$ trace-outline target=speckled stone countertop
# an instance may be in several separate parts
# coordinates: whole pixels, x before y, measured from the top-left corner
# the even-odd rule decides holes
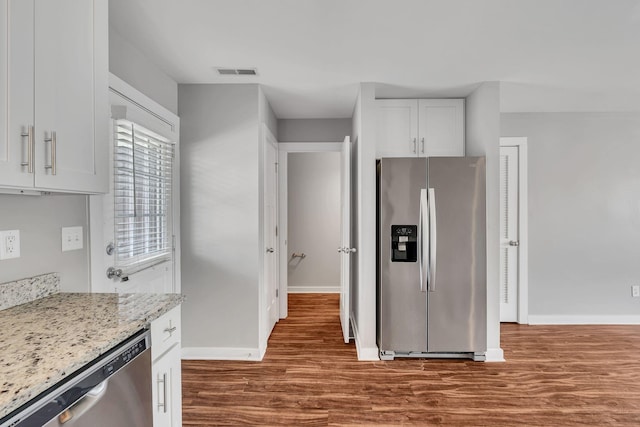
[[[85,293],[60,293],[0,311],[0,418],[4,417],[78,369],[145,327],[151,322],[182,302],[184,297],[178,294],[107,294]]]

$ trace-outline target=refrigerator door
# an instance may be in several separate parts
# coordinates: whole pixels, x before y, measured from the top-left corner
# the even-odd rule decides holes
[[[417,233],[420,216],[421,190],[426,182],[426,158],[382,158],[378,165],[378,279],[378,343],[380,351],[411,352],[425,352],[427,348],[426,311],[427,300],[426,283],[421,291],[420,274],[420,258],[417,254],[419,243]]]
[[[428,200],[430,215],[429,221],[431,228],[428,259],[429,263],[428,303],[428,352],[486,352],[486,262],[485,157],[428,158]]]

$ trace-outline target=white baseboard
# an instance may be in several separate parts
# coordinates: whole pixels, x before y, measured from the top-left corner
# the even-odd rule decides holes
[[[181,351],[181,358],[184,360],[227,360],[250,361],[261,361],[264,355],[264,351],[261,352],[259,348],[231,348],[209,347],[184,347]]]
[[[352,312],[350,316],[351,321],[351,325],[354,335],[354,340],[356,345],[357,355],[359,361],[376,361],[380,360],[379,355],[378,347],[361,347],[360,340],[356,323],[352,321],[355,318]]]
[[[340,290],[340,285],[333,285],[311,286],[301,286],[289,285],[287,289],[288,293],[340,293],[341,289]]]
[[[529,314],[528,319],[530,325],[616,325],[636,325],[640,324],[640,315],[535,315]]]
[[[485,358],[485,362],[505,362],[503,349],[499,348],[490,348],[486,350]]]

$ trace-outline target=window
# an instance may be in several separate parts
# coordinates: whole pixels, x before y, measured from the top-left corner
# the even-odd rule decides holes
[[[167,139],[131,121],[121,119],[115,121],[114,172],[114,209],[115,265],[129,274],[171,259],[173,240],[171,225],[171,203],[174,144]]]

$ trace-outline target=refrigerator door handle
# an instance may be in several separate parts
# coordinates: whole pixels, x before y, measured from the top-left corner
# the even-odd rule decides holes
[[[429,278],[428,283],[430,292],[435,292],[436,269],[437,261],[436,254],[437,256],[437,233],[436,210],[435,188],[428,188],[428,205],[429,211],[428,215],[429,219],[429,264],[428,262],[429,270]]]
[[[426,267],[425,257],[428,251],[425,250],[425,242],[427,242],[427,246],[428,248],[429,234],[428,210],[427,197],[427,189],[421,189],[420,200],[420,212],[418,226],[418,256],[420,279],[420,291],[425,293],[425,282],[428,284],[427,268]]]

